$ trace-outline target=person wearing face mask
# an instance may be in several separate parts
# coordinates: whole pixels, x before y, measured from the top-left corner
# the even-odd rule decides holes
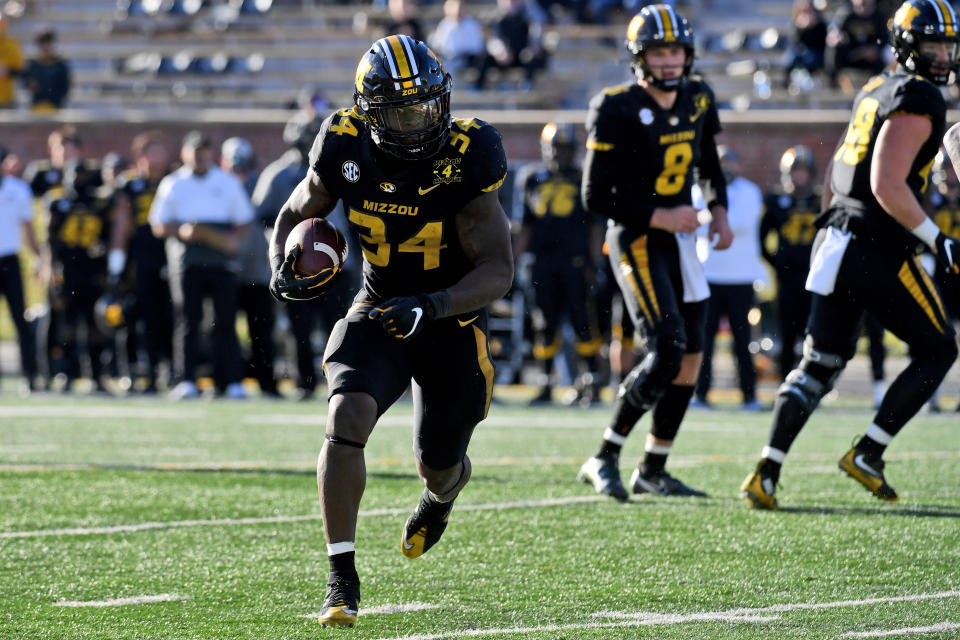
[[[235,255],[255,213],[241,182],[215,165],[212,143],[207,134],[194,130],[185,136],[181,149],[182,167],[164,178],[159,185],[150,210],[149,220],[155,236],[165,239],[171,289],[175,309],[174,374],[179,381],[170,394],[175,400],[200,396],[196,383],[204,297],[212,298],[215,317],[213,331],[215,376],[229,398],[241,398],[245,396],[240,381],[242,370],[235,326],[238,266]]]

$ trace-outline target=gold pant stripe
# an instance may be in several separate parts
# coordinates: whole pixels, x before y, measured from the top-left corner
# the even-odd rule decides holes
[[[903,264],[899,272],[898,276],[903,285],[927,315],[940,334],[944,333],[944,329],[937,317],[935,312],[926,296],[922,286],[916,279],[909,266],[910,262],[908,259]]]
[[[484,419],[487,415],[492,398],[494,382],[494,368],[488,354],[486,337],[482,330],[474,324],[472,325],[476,341],[479,367],[484,377],[485,383],[485,405],[483,415]]]
[[[533,355],[536,360],[548,360],[553,358],[560,349],[562,337],[559,331],[554,337],[553,341],[549,344],[544,344],[541,339],[538,338],[533,347]]]
[[[652,281],[649,265],[649,255],[647,249],[647,241],[648,237],[645,235],[631,243],[631,250],[639,272],[644,288],[648,295],[655,314],[659,318],[661,314]]]
[[[596,337],[588,342],[575,342],[574,347],[577,354],[581,356],[588,357],[596,355],[599,351],[603,343],[602,337]]]
[[[635,277],[633,269],[626,255],[622,255],[620,259],[620,266],[621,272],[636,300],[638,300],[641,310],[649,323],[653,325],[653,319],[648,308]]]
[[[921,275],[921,279],[926,286],[928,296],[932,298],[939,310],[939,318],[947,319],[946,313],[937,288],[926,271],[923,267],[918,256],[914,256],[914,260],[917,272]]]

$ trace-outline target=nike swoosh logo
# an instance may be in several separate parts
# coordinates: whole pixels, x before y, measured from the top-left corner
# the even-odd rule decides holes
[[[698,111],[698,112],[689,117],[690,122],[692,123],[696,121],[705,111]]]
[[[414,333],[422,317],[423,313],[421,307],[414,307],[412,310],[416,317],[412,325],[409,333],[407,334],[408,336]]]
[[[412,544],[408,544],[408,543],[405,539],[401,541],[404,548],[404,549],[409,550],[413,548],[415,546]]]
[[[865,463],[863,454],[859,454],[854,457],[853,461],[855,465],[862,470],[867,472],[875,476],[881,475],[874,469]]]
[[[418,191],[419,195],[424,195],[427,193],[440,186],[441,185],[437,184],[425,189],[421,187],[418,187]]]
[[[478,319],[479,315],[478,315],[468,320],[464,321],[458,319],[458,324],[459,322],[460,327],[465,327],[469,325]]]

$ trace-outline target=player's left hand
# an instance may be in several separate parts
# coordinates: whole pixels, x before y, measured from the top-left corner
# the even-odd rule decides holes
[[[435,319],[435,309],[426,295],[395,297],[385,301],[369,312],[368,318],[379,320],[387,332],[392,336],[398,339],[407,340],[418,334],[427,323]]]
[[[714,215],[712,220],[708,228],[708,237],[711,243],[711,247],[716,250],[724,250],[729,248],[733,241],[733,234],[729,226],[726,215]]]

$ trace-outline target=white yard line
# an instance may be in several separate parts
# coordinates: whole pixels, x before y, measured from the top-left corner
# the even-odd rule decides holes
[[[305,515],[219,519],[150,522],[99,527],[71,528],[11,532],[0,532],[0,539],[13,539],[62,536],[105,535],[120,533],[133,533],[153,530],[208,526],[238,526],[268,524],[277,524],[319,520],[320,514],[305,514]],[[471,504],[457,505],[457,511],[495,511],[519,508],[540,508],[603,501],[609,499],[602,496],[573,496],[569,497],[498,503]],[[358,515],[362,517],[391,516],[409,514],[410,508],[383,508],[360,511]]]
[[[0,418],[23,418],[38,417],[84,419],[130,419],[134,420],[167,419],[201,420],[208,417],[208,411],[201,409],[177,409],[156,407],[120,406],[99,405],[87,406],[51,406],[29,405],[17,405],[13,406],[0,406]]]
[[[444,638],[469,638],[505,634],[520,635],[581,630],[683,624],[696,622],[717,621],[736,623],[763,623],[774,622],[780,619],[775,613],[794,611],[827,609],[887,603],[906,602],[948,598],[960,596],[960,591],[947,591],[937,593],[817,603],[794,603],[755,608],[742,608],[719,611],[682,614],[607,612],[594,613],[592,617],[620,619],[614,622],[602,622],[485,629],[472,629],[442,633],[418,634],[381,638],[377,640],[440,640]],[[943,623],[955,626],[939,628],[935,631],[959,629],[954,623]],[[875,635],[847,635],[844,637],[875,637]],[[934,632],[932,627],[924,628],[923,633]],[[890,635],[894,634],[882,631],[877,634]]]
[[[98,601],[59,601],[53,604],[59,607],[105,607],[146,604],[164,602],[180,601],[189,599],[189,597],[170,594],[162,594],[158,595],[152,595],[123,598]]]
[[[841,637],[848,638],[873,638],[908,635],[922,635],[942,632],[956,630],[960,629],[960,623],[950,622],[944,622],[933,625],[921,627],[904,628],[892,630],[880,630],[861,632],[847,632]]]

